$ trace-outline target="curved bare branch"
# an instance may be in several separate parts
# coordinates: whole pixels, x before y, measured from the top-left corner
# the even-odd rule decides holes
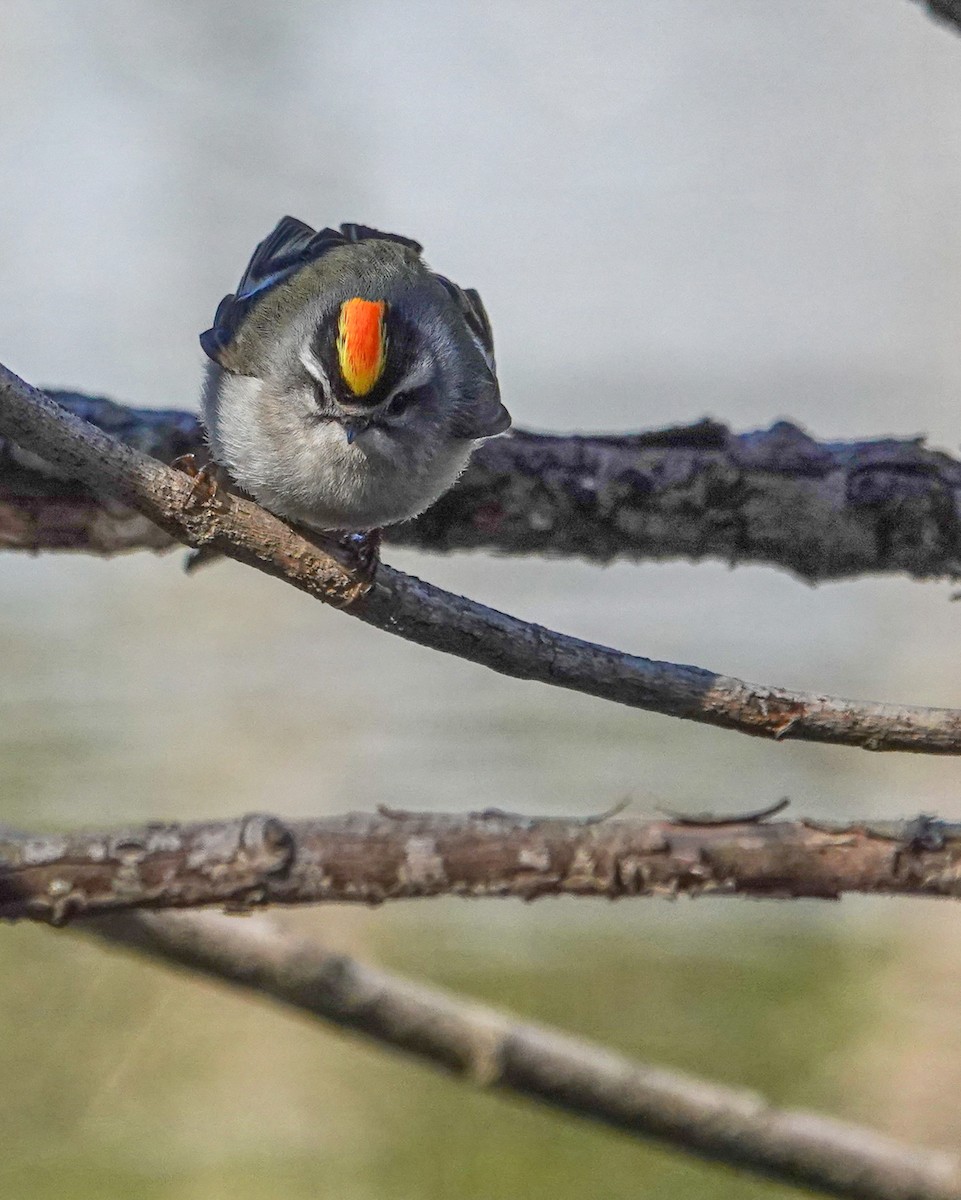
[[[961,1164],[956,1156],[907,1146],[872,1131],[815,1113],[776,1108],[759,1095],[640,1063],[554,1029],[523,1022],[518,1017],[335,954],[257,920],[241,922],[219,914],[120,914],[76,926],[98,938],[245,988],[443,1068],[467,1083],[540,1102],[565,1112],[720,1163],[825,1194],[855,1200],[961,1200]]]
[[[251,502],[225,493],[206,499],[187,476],[113,438],[69,412],[4,368],[0,368],[0,434],[73,478],[141,512],[179,542],[222,553],[280,579],[383,630],[517,678],[547,683],[635,707],[772,739],[805,740],[865,748],[939,754],[961,754],[961,714],[959,710],[859,702],[751,684],[697,667],[651,660],[564,635],[499,612],[381,565],[372,586],[366,588],[325,550]]]
[[[418,520],[387,530],[388,541],[430,551],[492,550],[498,553],[578,557],[594,562],[688,559],[771,565],[813,582],[880,573],[902,573],[917,578],[961,578],[961,463],[915,439],[820,444],[790,422],[738,436],[717,422],[704,421],[692,426],[617,436],[556,436],[519,431],[481,446],[458,485]],[[0,547],[11,549],[70,549],[106,553],[170,547],[172,540],[130,508],[96,495],[9,447],[0,449]],[[54,399],[115,437],[167,463],[186,453],[204,452],[198,418],[185,412],[141,410],[74,393],[56,392]]]

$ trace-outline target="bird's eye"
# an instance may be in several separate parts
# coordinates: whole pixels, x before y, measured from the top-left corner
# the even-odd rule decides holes
[[[420,396],[420,389],[412,389],[399,392],[391,399],[387,407],[387,414],[392,417],[397,417],[403,415],[416,403]]]

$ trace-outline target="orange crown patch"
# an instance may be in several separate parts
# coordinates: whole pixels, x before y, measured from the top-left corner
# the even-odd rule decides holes
[[[336,347],[341,376],[354,396],[364,396],[370,393],[382,375],[386,361],[387,339],[385,321],[387,305],[382,301],[370,301],[357,297],[344,301],[340,309]]]

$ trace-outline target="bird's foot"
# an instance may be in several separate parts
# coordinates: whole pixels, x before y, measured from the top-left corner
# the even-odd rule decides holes
[[[170,466],[188,475],[191,480],[191,490],[187,498],[185,508],[192,509],[207,504],[221,509],[230,482],[229,477],[222,467],[211,460],[201,463],[195,454],[189,453],[174,459]],[[206,545],[189,551],[184,561],[184,572],[191,574],[202,566],[223,559],[223,553]]]
[[[291,528],[332,558],[354,579],[355,584],[346,602],[347,606],[368,593],[373,585],[380,559],[379,553],[382,536],[382,529],[359,532],[336,530],[323,531],[292,521]]]
[[[348,532],[334,531],[329,535],[336,547],[335,557],[363,583],[368,586],[373,583],[380,560],[380,551],[383,530],[379,528],[363,532]]]
[[[187,475],[192,481],[190,493],[187,500],[187,507],[195,507],[205,504],[221,506],[230,481],[229,476],[219,464],[210,460],[202,464],[194,453],[188,453],[173,460],[171,466]]]

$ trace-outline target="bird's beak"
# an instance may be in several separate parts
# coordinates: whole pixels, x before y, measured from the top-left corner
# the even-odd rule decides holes
[[[349,418],[343,421],[343,425],[345,432],[348,445],[351,445],[359,434],[367,428],[368,422],[365,418]]]

